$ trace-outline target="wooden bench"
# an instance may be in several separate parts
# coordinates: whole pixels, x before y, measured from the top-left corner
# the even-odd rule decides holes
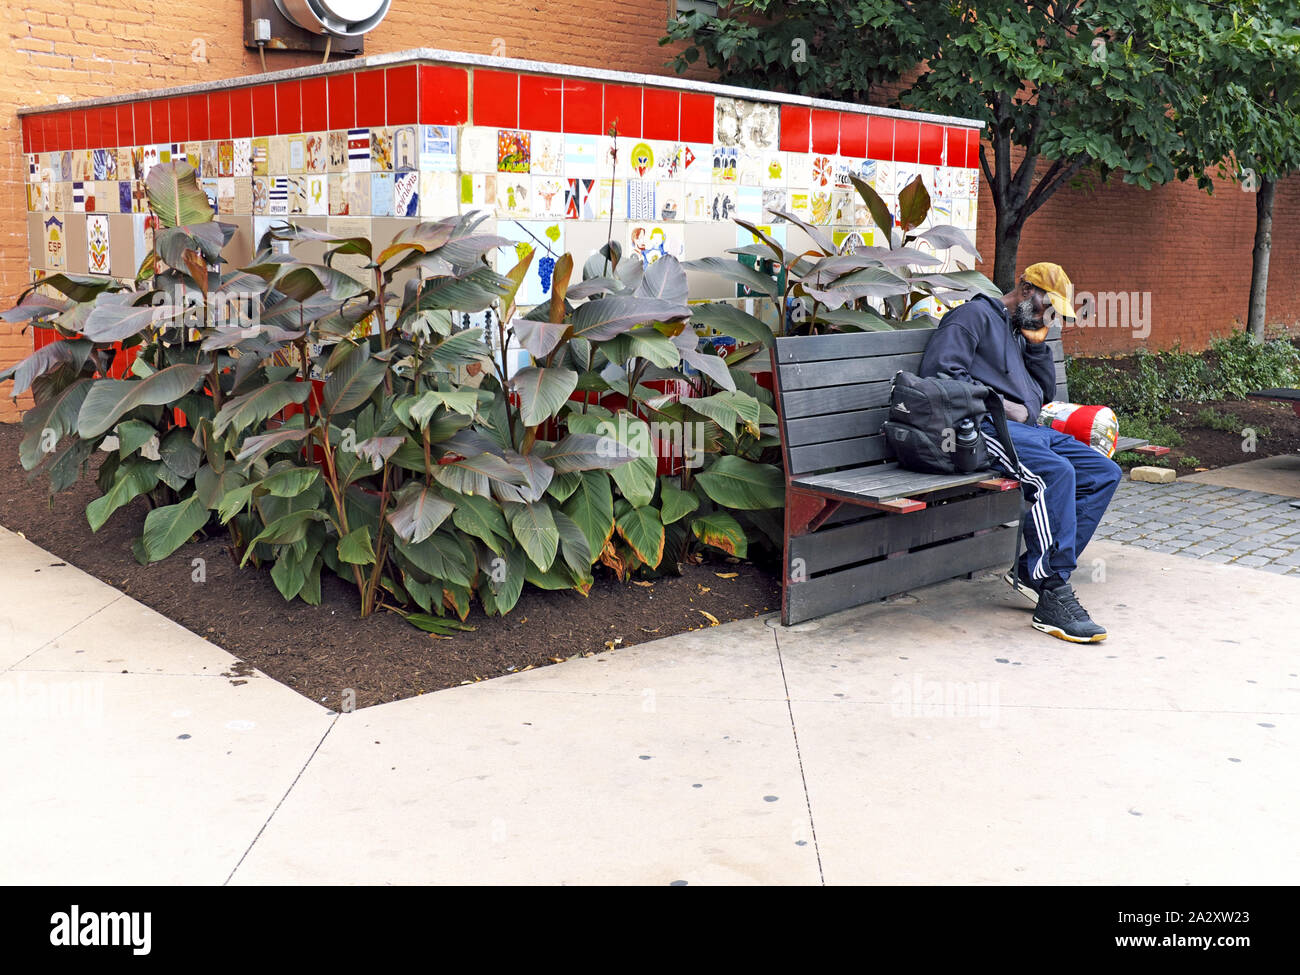
[[[1300,415],[1300,389],[1284,388],[1271,388],[1246,394],[1248,398],[1254,398],[1289,403],[1298,417]]]
[[[789,625],[992,566],[1010,565],[1021,498],[1017,482],[990,470],[954,475],[933,475],[904,470],[891,460],[881,428],[887,417],[891,380],[898,370],[918,372],[922,355],[934,329],[902,330],[777,338],[772,351],[775,396],[786,478],[782,623]],[[1056,365],[1057,399],[1069,401],[1059,329],[1049,337]],[[1143,448],[1145,441],[1122,437],[1119,449]]]

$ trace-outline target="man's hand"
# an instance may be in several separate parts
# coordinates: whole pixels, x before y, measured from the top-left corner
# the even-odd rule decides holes
[[[1049,329],[1048,325],[1044,325],[1040,328],[1035,330],[1021,329],[1020,332],[1030,344],[1040,344],[1046,340]]]

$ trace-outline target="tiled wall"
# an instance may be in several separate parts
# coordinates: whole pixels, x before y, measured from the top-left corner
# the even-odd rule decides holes
[[[791,228],[772,221],[768,208],[786,209],[831,231],[838,242],[853,232],[872,244],[871,222],[847,178],[850,173],[865,177],[892,206],[901,187],[920,172],[935,201],[932,222],[957,224],[974,234],[978,193],[978,129],[884,116],[813,108],[673,88],[424,62],[311,76],[241,87],[214,86],[199,93],[32,114],[23,117],[23,149],[26,153],[30,266],[35,274],[59,270],[131,277],[151,245],[142,180],[153,164],[188,158],[222,218],[239,228],[226,254],[234,264],[247,260],[260,233],[283,217],[336,233],[367,233],[382,241],[416,220],[475,210],[493,211],[497,233],[557,256],[568,250],[579,264],[606,239],[612,218],[614,237],[647,262],[667,253],[686,259],[718,253],[752,240],[732,218],[768,225],[779,239]],[[537,260],[520,300],[543,301],[549,290],[549,262]],[[693,293],[718,292],[718,280],[692,280]],[[500,254],[503,270],[516,261],[514,253]]]

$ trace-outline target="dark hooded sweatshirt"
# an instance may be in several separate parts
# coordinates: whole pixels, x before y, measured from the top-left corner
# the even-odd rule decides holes
[[[1043,404],[1052,400],[1056,387],[1054,362],[1048,343],[1029,344],[1019,331],[1012,329],[1009,314],[1001,302],[982,294],[945,313],[924,353],[920,369],[922,377],[933,377],[942,372],[960,381],[981,383],[993,389],[1004,399],[1023,404],[1027,408],[1029,425],[1036,425]]]

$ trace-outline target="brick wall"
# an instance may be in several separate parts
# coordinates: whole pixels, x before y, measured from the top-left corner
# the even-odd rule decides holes
[[[1147,191],[1118,182],[1092,191],[1061,189],[1027,223],[1018,254],[1020,268],[1042,260],[1062,264],[1079,292],[1150,292],[1150,335],[1140,339],[1135,329],[1108,326],[1067,330],[1066,350],[1075,354],[1124,353],[1142,348],[1165,349],[1180,343],[1184,349],[1202,349],[1213,338],[1243,327],[1247,316],[1255,224],[1255,197],[1235,183],[1217,181],[1213,197],[1190,184],[1174,184]],[[1294,326],[1300,323],[1300,283],[1292,272],[1300,260],[1300,177],[1281,181],[1275,198],[1267,321]],[[977,240],[986,262],[979,269],[992,276],[995,212],[986,181],[982,181]]]

